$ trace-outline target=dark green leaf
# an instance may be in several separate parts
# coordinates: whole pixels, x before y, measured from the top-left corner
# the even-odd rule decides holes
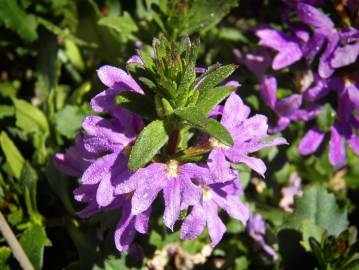
[[[110,16],[102,18],[98,21],[98,24],[104,26],[111,28],[115,30],[126,38],[133,38],[131,34],[134,32],[138,31],[138,28],[135,22],[132,18],[130,14],[126,12],[124,12],[123,16]]]
[[[197,102],[196,107],[201,111],[206,114],[210,113],[214,107],[224,100],[228,95],[236,89],[235,87],[231,86],[221,86],[209,90],[204,93]]]
[[[157,120],[152,122],[144,128],[138,137],[133,147],[130,155],[129,162],[128,166],[130,170],[135,170],[140,168],[147,164],[158,152],[161,148],[161,147],[165,145],[169,138],[168,134],[165,127],[163,120]]]
[[[123,92],[118,95],[115,99],[116,104],[120,106],[122,106],[133,112],[135,112],[148,119],[152,119],[156,117],[155,106],[152,100],[150,99],[146,96],[132,91],[127,91],[129,92]]]
[[[314,186],[305,192],[302,197],[299,198],[295,201],[294,212],[287,217],[284,224],[284,228],[291,228],[301,231],[303,222],[306,220],[310,221],[321,228],[327,230],[330,235],[339,235],[344,230],[345,230],[348,224],[347,215],[347,211],[344,209],[340,209],[336,203],[335,196],[332,194],[328,193],[326,189],[322,187]]]
[[[29,14],[18,5],[17,1],[0,0],[0,22],[4,24],[8,28],[14,31],[23,39],[28,42],[32,42],[38,38],[36,30],[37,28],[37,24],[36,20],[34,16]]]
[[[233,145],[233,140],[230,134],[226,128],[221,124],[217,121],[212,119],[208,119],[208,123],[206,128],[201,128],[201,130],[207,133],[217,139],[221,142],[228,146]]]
[[[40,225],[34,225],[27,229],[22,235],[20,239],[20,243],[22,246],[25,252],[29,258],[35,269],[42,269],[43,263],[43,258],[44,248],[47,246],[51,246],[51,242],[47,237],[45,229]]]
[[[0,143],[2,150],[9,165],[15,177],[18,179],[20,178],[21,172],[25,161],[23,157],[14,143],[8,136],[6,132],[2,131],[0,135]]]
[[[231,64],[229,65],[222,66],[218,68],[211,72],[203,78],[197,87],[197,89],[200,93],[200,99],[207,94],[205,93],[211,89],[212,89],[227,78],[234,72],[237,67],[236,65]]]
[[[184,120],[190,123],[191,124],[196,126],[205,128],[207,126],[208,120],[207,116],[200,110],[196,107],[185,107],[187,108],[178,109],[174,111],[175,114],[183,120]]]

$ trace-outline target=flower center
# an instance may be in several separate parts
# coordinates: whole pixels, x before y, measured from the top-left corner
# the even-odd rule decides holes
[[[213,196],[211,190],[208,186],[204,185],[201,185],[202,190],[203,194],[203,199],[204,201],[208,201],[208,200],[212,199]]]
[[[216,139],[212,137],[210,138],[209,139],[209,145],[213,148],[221,148],[225,149],[230,148]]]
[[[172,177],[170,178],[176,177],[177,177],[177,176],[179,172],[179,165],[177,160],[169,160],[166,165],[166,170],[167,176]]]

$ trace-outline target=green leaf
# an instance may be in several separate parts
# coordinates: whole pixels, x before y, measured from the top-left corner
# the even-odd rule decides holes
[[[14,115],[15,114],[15,110],[13,106],[5,105],[0,105],[0,119],[7,117],[10,117]]]
[[[81,107],[72,105],[66,105],[62,110],[58,111],[55,115],[56,124],[56,128],[57,132],[66,137],[70,139],[73,139],[76,135],[80,129],[83,121],[88,112],[87,110]]]
[[[206,92],[213,88],[223,81],[233,73],[237,67],[236,65],[231,64],[229,65],[222,66],[209,73],[209,74],[204,76],[200,83],[197,87],[197,89],[200,93],[200,100],[203,98],[201,97],[207,94]]]
[[[201,111],[206,114],[210,113],[214,107],[224,100],[229,94],[233,92],[236,88],[232,86],[221,86],[209,90],[204,93],[197,102],[196,107]]]
[[[334,122],[336,117],[336,113],[330,104],[325,104],[323,108],[316,118],[319,129],[323,132],[328,132],[332,126]]]
[[[48,123],[46,117],[43,112],[36,107],[24,100],[18,99],[13,99],[15,107],[16,117],[16,125],[20,128],[27,132],[38,132],[49,133],[49,128]]]
[[[347,213],[346,209],[340,209],[337,204],[333,194],[328,193],[326,189],[322,187],[314,186],[305,192],[302,197],[296,199],[294,207],[294,212],[285,218],[284,227],[287,228],[291,228],[300,231],[305,221],[310,221],[314,224],[325,230],[327,230],[329,235],[338,235],[345,230],[348,224]]]
[[[233,144],[233,140],[230,134],[226,128],[220,123],[217,121],[212,119],[208,119],[207,127],[205,128],[201,128],[201,130],[207,133],[217,139],[221,142],[228,146],[234,145]]]
[[[79,47],[77,46],[75,42],[70,39],[65,39],[64,41],[66,56],[67,54],[68,58],[73,65],[80,70],[84,70],[85,66]]]
[[[123,16],[110,16],[102,18],[98,21],[99,25],[108,27],[113,29],[126,38],[132,38],[132,33],[138,31],[138,28],[135,22],[132,18],[130,14],[126,12],[124,12]]]
[[[137,92],[130,91],[126,91],[128,92],[123,92],[118,95],[115,99],[116,104],[120,106],[122,106],[133,112],[135,112],[148,119],[152,119],[156,117],[155,105],[154,104],[152,100],[150,99],[145,95],[136,93]]]
[[[29,258],[35,269],[42,269],[43,263],[43,258],[44,248],[47,246],[51,246],[51,242],[47,237],[46,232],[44,227],[40,225],[34,225],[26,230],[22,235],[20,239],[20,243],[22,246],[25,252]]]
[[[7,81],[0,83],[0,95],[4,97],[6,97],[15,98],[19,89],[20,89],[21,83],[20,81],[16,80],[15,80],[12,82]]]
[[[0,268],[5,270],[10,269],[10,268],[6,266],[7,261],[9,258],[11,254],[11,249],[6,246],[2,246],[1,248],[0,246]]]
[[[177,116],[193,125],[205,128],[207,126],[208,120],[207,116],[201,111],[196,107],[185,107],[187,108],[178,109],[173,112],[177,115]]]
[[[14,31],[23,39],[28,42],[32,42],[38,38],[36,30],[37,28],[37,24],[36,20],[34,16],[29,14],[18,5],[17,1],[0,0],[0,23],[4,24],[8,28]]]
[[[321,242],[323,231],[323,229],[318,226],[311,221],[307,220],[304,220],[302,223],[302,229],[301,227],[302,235],[302,239],[303,239],[301,243],[306,250],[309,251],[311,250],[309,240],[309,238],[313,238],[319,242]]]
[[[139,135],[133,147],[130,155],[129,162],[128,166],[130,170],[135,170],[140,168],[147,164],[158,152],[161,148],[161,147],[165,145],[169,138],[168,134],[165,127],[163,120],[155,120],[145,127]]]
[[[18,179],[20,178],[22,169],[25,161],[23,157],[14,143],[8,136],[6,132],[2,131],[0,135],[0,143],[2,150],[9,165],[16,178]]]

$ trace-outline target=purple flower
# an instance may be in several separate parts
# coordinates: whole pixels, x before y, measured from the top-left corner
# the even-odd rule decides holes
[[[239,196],[243,194],[242,188],[237,180],[228,181],[224,183],[213,183],[210,178],[208,179],[201,179],[198,184],[199,188],[201,191],[201,197],[198,203],[194,205],[190,214],[185,219],[181,227],[181,239],[193,240],[199,236],[207,224],[209,235],[212,241],[211,246],[213,247],[217,245],[222,238],[226,228],[218,215],[218,207],[223,209],[232,217],[240,221],[245,225],[249,217],[249,208],[241,201]]]
[[[217,179],[224,179],[221,181],[225,181],[231,173],[228,171],[229,165],[225,158],[234,163],[244,163],[258,173],[263,176],[266,170],[266,166],[262,160],[248,155],[261,149],[287,143],[284,138],[277,138],[271,141],[263,141],[268,136],[267,131],[268,130],[267,119],[265,116],[257,114],[249,118],[250,111],[249,107],[244,104],[240,97],[236,94],[232,93],[227,100],[224,106],[221,120],[221,124],[226,127],[232,136],[234,143],[232,147],[225,146],[217,140],[213,138],[209,138],[209,143],[213,149],[209,156],[209,166],[215,169],[212,170]]]
[[[281,189],[283,190],[281,190],[283,196],[280,202],[280,207],[284,209],[287,212],[291,212],[294,210],[290,207],[293,205],[294,201],[294,196],[298,196],[302,195],[301,183],[301,179],[298,174],[295,172],[290,175],[289,184],[289,186]]]
[[[136,215],[145,211],[149,208],[156,198],[159,192],[163,191],[164,202],[165,206],[164,217],[164,224],[172,230],[175,223],[179,216],[181,210],[185,209],[190,205],[195,204],[199,199],[199,191],[192,182],[191,179],[202,177],[206,174],[206,170],[203,168],[192,163],[180,164],[175,160],[170,160],[167,164],[161,163],[153,163],[144,168],[138,170],[126,181],[116,187],[116,194],[128,193],[134,191],[134,194],[132,200],[132,214]],[[139,183],[136,185],[132,184],[134,183]]]
[[[273,110],[278,116],[278,120],[275,126],[270,128],[270,133],[276,133],[281,131],[289,125],[291,121],[307,121],[313,119],[321,111],[321,107],[316,105],[301,109],[303,99],[302,95],[296,94],[291,95],[281,100],[277,101],[277,80],[272,76],[266,76],[262,81],[260,87],[260,91],[261,97],[265,104]]]
[[[277,51],[278,53],[273,60],[272,67],[274,70],[278,70],[287,67],[301,59],[303,55],[299,42],[294,38],[290,37],[279,31],[273,29],[267,28],[263,28],[265,29],[260,29],[256,31],[256,35],[260,38],[259,45],[271,48]]]
[[[268,255],[272,257],[273,260],[277,260],[278,256],[272,247],[266,243],[264,237],[266,229],[266,225],[264,220],[263,219],[259,214],[255,214],[255,215],[250,217],[248,221],[248,225],[247,226],[249,235],[255,240]]]
[[[341,83],[341,88],[336,89],[338,97],[338,105],[336,119],[335,123],[330,129],[329,152],[329,161],[334,166],[344,165],[346,161],[345,140],[352,150],[359,156],[359,140],[354,130],[358,130],[358,121],[354,115],[353,117],[353,111],[358,111],[358,106],[357,102],[359,95],[358,81],[350,82],[352,81],[346,81],[345,83]],[[305,134],[300,143],[299,148],[299,152],[303,155],[308,155],[314,153],[319,147],[324,140],[325,132],[321,131],[318,126],[315,125]]]

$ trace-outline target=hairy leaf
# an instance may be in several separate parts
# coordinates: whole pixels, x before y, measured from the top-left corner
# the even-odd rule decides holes
[[[220,141],[226,145],[231,146],[229,145],[233,145],[233,140],[230,134],[226,128],[220,123],[217,121],[212,119],[208,119],[208,123],[206,128],[201,128],[201,130],[207,133]]]
[[[229,94],[233,92],[236,88],[232,86],[219,86],[221,87],[216,87],[209,90],[205,92],[197,102],[196,107],[201,111],[206,114],[210,113],[212,109],[226,98]]]
[[[145,127],[139,135],[133,147],[130,155],[129,162],[128,166],[130,170],[135,170],[140,168],[147,164],[158,152],[161,148],[161,147],[165,145],[169,138],[165,126],[164,122],[161,120],[155,120]]]
[[[196,107],[185,107],[187,108],[178,109],[173,112],[177,115],[177,116],[193,125],[201,127],[206,127],[207,125],[208,119],[206,115],[200,110]]]

